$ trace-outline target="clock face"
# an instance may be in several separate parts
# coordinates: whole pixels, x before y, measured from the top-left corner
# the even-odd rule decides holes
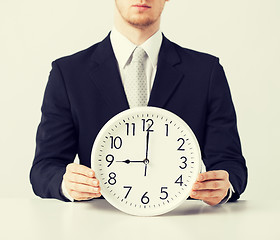
[[[150,216],[163,214],[173,209],[178,206],[187,199],[194,183],[200,170],[201,158],[199,146],[193,133],[189,127],[184,121],[174,114],[164,109],[153,107],[141,107],[134,108],[121,112],[107,122],[99,133],[94,143],[91,157],[92,167],[100,184],[102,194],[107,201],[120,210],[129,214],[141,216]]]

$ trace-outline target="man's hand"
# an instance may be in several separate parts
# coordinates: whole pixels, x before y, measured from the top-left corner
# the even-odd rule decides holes
[[[72,163],[67,165],[65,175],[64,173],[63,179],[66,189],[72,198],[76,200],[88,200],[94,198],[100,197],[101,195],[100,191],[99,182],[95,177],[95,174],[93,170],[83,165],[75,164],[77,163]]]
[[[226,196],[228,191],[230,187],[229,176],[228,172],[223,170],[217,170],[215,171],[210,171],[203,173],[199,174],[199,175],[196,182],[194,183],[192,191],[190,196],[195,199],[199,199],[212,206],[216,205],[223,200],[224,197]]]

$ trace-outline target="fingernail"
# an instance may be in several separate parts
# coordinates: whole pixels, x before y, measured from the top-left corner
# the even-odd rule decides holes
[[[191,195],[194,196],[196,195],[196,192],[194,191],[192,191]]]
[[[195,184],[193,188],[194,189],[199,189],[199,188],[198,184]]]
[[[200,181],[204,180],[203,179],[203,175],[200,175],[199,178]]]

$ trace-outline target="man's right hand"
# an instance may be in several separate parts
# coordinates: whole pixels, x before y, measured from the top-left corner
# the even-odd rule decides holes
[[[65,186],[66,189],[69,194],[73,199],[78,200],[88,200],[94,198],[100,197],[101,195],[100,191],[99,182],[95,177],[95,172],[91,169],[83,165],[72,163],[67,165],[65,175],[64,173],[63,179]]]

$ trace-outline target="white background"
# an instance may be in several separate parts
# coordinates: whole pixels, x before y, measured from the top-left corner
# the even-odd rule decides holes
[[[161,29],[168,38],[185,47],[212,54],[219,57],[227,75],[236,109],[238,118],[238,126],[244,154],[249,171],[249,183],[241,199],[253,199],[264,197],[271,199],[280,199],[279,180],[279,146],[280,100],[279,96],[280,84],[280,0],[199,0],[171,0],[166,6],[162,19]],[[0,182],[1,186],[0,197],[34,197],[29,180],[29,171],[34,157],[36,132],[40,119],[40,109],[44,91],[50,70],[51,62],[57,58],[82,50],[101,40],[108,34],[113,22],[113,0],[78,0],[13,0],[5,1],[1,0],[0,7],[0,102],[1,116],[0,133],[1,167]]]

